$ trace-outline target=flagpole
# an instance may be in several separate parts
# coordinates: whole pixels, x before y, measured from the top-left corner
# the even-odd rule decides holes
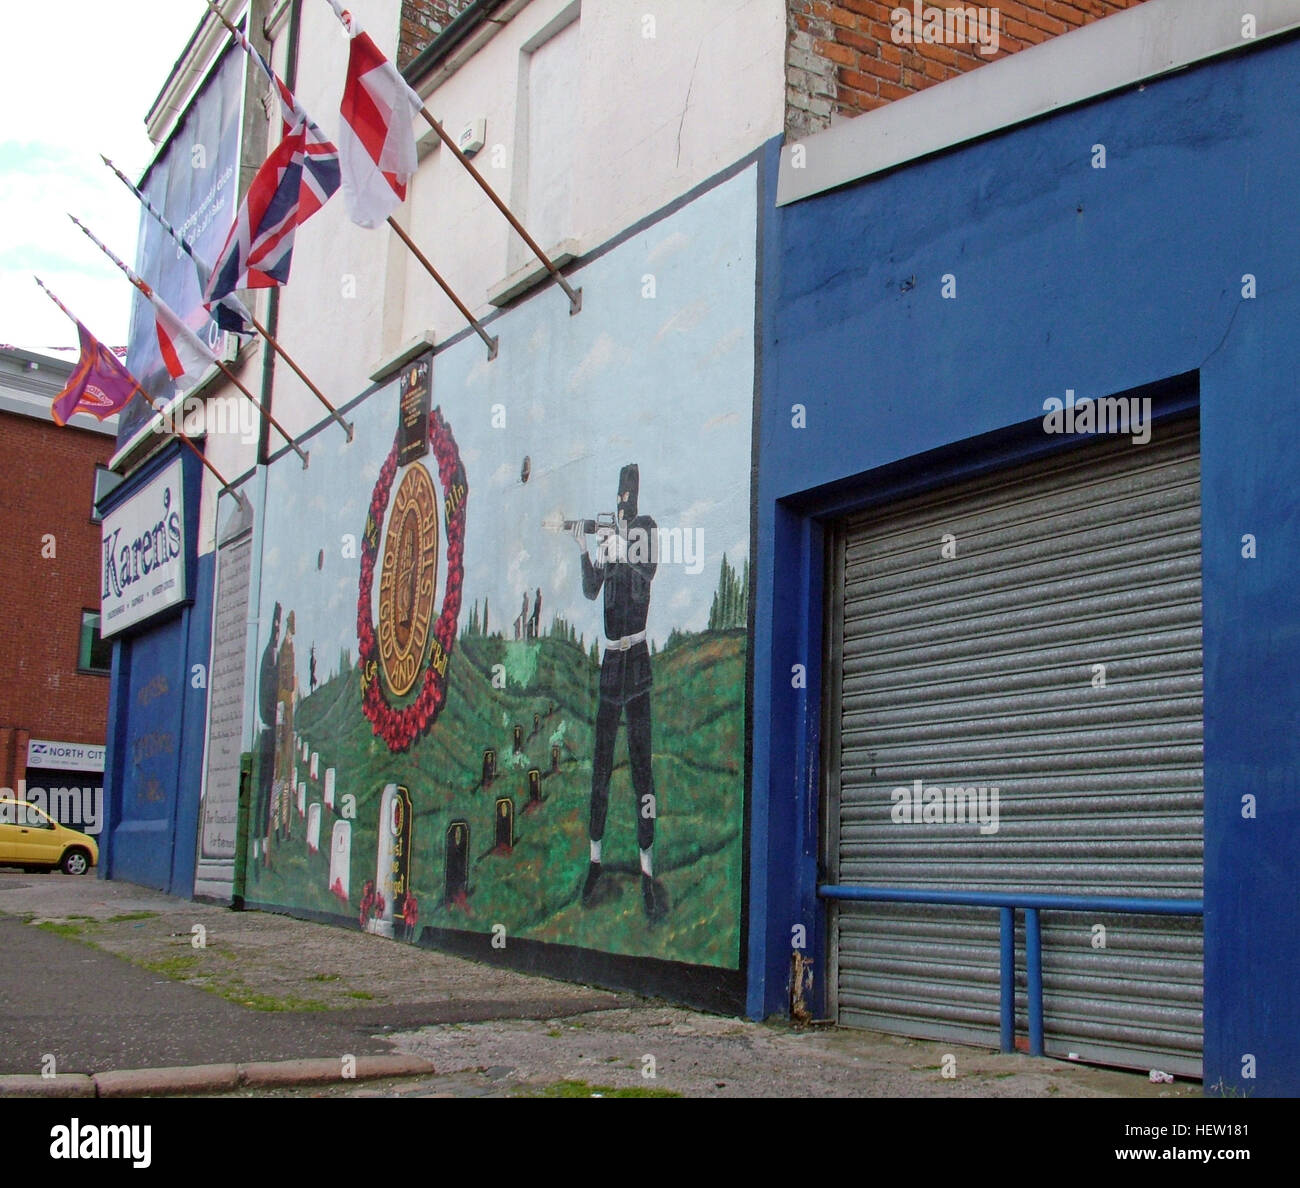
[[[275,338],[246,306],[244,312],[255,329],[280,356],[324,406],[332,417],[345,431],[349,442],[353,440],[353,426],[342,418],[336,409]],[[149,199],[102,153],[101,159],[140,201],[161,226],[198,266],[199,262],[190,245],[153,206]]]
[[[573,288],[540,246],[445,130],[440,122],[433,117],[418,94],[402,79],[403,83],[416,101],[420,103],[420,114],[476,182],[554,279],[569,298],[571,315],[579,313],[582,307],[582,290]],[[347,25],[338,6],[331,3],[332,8],[346,30]],[[402,78],[394,65],[393,70]],[[213,0],[207,0],[211,6]]]
[[[487,346],[489,361],[495,359],[498,353],[499,339],[489,335],[406,232],[389,216],[387,221],[402,241],[436,282]],[[214,0],[207,0],[208,6],[216,17],[245,49],[251,54],[251,45],[220,9]]]
[[[449,149],[511,225],[569,298],[571,316],[582,310],[582,288],[574,289],[551,260],[460,148],[453,138],[448,135],[440,122],[433,117],[422,103],[419,113]]]
[[[243,497],[240,492],[235,491],[215,467],[204,455],[184,432],[172,424],[169,428],[170,432],[186,444],[221,484],[222,489],[242,501]],[[122,367],[123,372],[129,377],[133,386],[133,394],[138,392],[156,413],[166,421],[164,410],[158,407],[133,374]],[[80,326],[80,322],[53,292],[46,287],[39,277],[33,276],[37,284],[64,314]]]
[[[387,219],[388,224],[448,297],[486,345],[488,349],[488,361],[494,360],[498,355],[499,338],[488,334],[482,325],[473,315],[403,228],[397,222],[390,214]]]
[[[270,411],[257,401],[249,390],[219,358],[212,356],[214,363],[222,373],[276,429],[302,460],[304,470],[308,465],[308,456],[284,429]],[[110,251],[74,216],[68,215],[72,220],[123,272],[137,289],[152,303],[155,299],[144,281]]]

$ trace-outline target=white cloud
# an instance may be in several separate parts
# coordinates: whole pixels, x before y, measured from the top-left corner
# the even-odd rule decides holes
[[[731,411],[711,418],[702,424],[701,429],[705,431],[727,427],[737,424],[740,420],[739,413]]]
[[[678,231],[668,236],[651,248],[646,257],[646,263],[648,267],[654,267],[673,255],[689,246],[691,241],[685,233]]]
[[[703,320],[710,308],[708,300],[701,299],[679,309],[661,327],[654,338],[658,343],[673,333],[688,333],[696,328]]]
[[[737,327],[718,339],[713,348],[706,357],[708,361],[715,361],[732,352],[736,347],[751,339],[752,330],[744,327]]]
[[[612,361],[616,352],[616,345],[612,337],[607,333],[602,333],[572,373],[568,387],[570,391],[575,391],[590,381],[608,366]]]
[[[128,262],[133,258],[139,218],[139,204],[97,159],[104,151],[129,176],[138,177],[157,151],[146,136],[142,119],[206,7],[201,0],[135,0],[126,8],[91,0],[67,0],[62,4],[10,4],[5,6],[6,57],[0,76],[0,108],[5,114],[0,141],[0,224],[7,229],[0,255],[0,339],[39,350],[75,344],[75,329],[36,289],[29,276],[36,270],[92,332],[112,346],[126,343],[132,292],[118,272],[63,216],[68,208],[86,221],[104,242]]]

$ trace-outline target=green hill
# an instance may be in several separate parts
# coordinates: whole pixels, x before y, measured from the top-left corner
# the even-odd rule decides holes
[[[436,725],[406,753],[394,754],[374,735],[362,712],[357,669],[346,670],[299,703],[294,728],[319,756],[319,780],[308,780],[308,803],[322,800],[325,768],[336,768],[336,811],[345,812],[345,796],[355,796],[349,915],[357,919],[362,884],[375,876],[378,810],[385,783],[408,786],[414,807],[411,883],[424,925],[483,932],[503,923],[506,935],[735,969],[739,962],[742,858],[745,632],[730,630],[680,636],[653,660],[653,769],[658,799],[654,870],[671,895],[668,917],[651,929],[642,912],[632,790],[623,728],[617,742],[604,844],[604,863],[615,892],[610,901],[584,911],[578,900],[588,861],[587,828],[598,667],[566,633],[520,642],[468,632],[460,637],[449,662],[447,703]],[[254,901],[344,915],[341,903],[327,888],[329,836],[334,818],[324,812],[320,854],[307,853],[305,821],[295,819],[291,839],[273,850],[273,870],[250,870],[249,895]],[[469,893],[464,907],[444,904],[444,838],[453,819],[470,824]],[[510,796],[515,806],[516,845],[509,854],[493,853],[495,805],[499,796]],[[529,768],[541,770],[542,804],[527,814]],[[498,776],[489,787],[481,787],[483,751],[496,748]],[[518,754],[512,750],[513,725],[521,725],[524,742]],[[559,770],[552,773],[551,746],[560,746]]]

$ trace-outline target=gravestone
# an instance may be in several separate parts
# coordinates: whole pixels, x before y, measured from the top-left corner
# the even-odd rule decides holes
[[[319,852],[321,825],[321,803],[313,802],[307,809],[307,844],[309,853],[315,853]]]
[[[468,878],[470,831],[468,823],[463,820],[455,820],[449,824],[446,833],[445,856],[445,901],[450,905],[468,894]]]
[[[326,808],[333,810],[335,806],[335,769],[331,767],[326,769],[324,783],[324,803]]]
[[[351,821],[340,820],[334,823],[331,841],[330,864],[327,887],[346,904],[350,897],[350,873]]]
[[[507,851],[513,850],[514,840],[514,806],[511,797],[501,797],[496,800],[495,813],[495,848]]]
[[[377,825],[378,842],[376,860],[375,887],[384,902],[383,909],[365,923],[368,932],[389,937],[394,936],[393,924],[395,908],[394,871],[396,843],[402,827],[402,810],[398,796],[398,784],[387,784],[382,794]]]

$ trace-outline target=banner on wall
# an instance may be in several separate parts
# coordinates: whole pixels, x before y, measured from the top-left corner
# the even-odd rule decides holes
[[[235,216],[237,197],[245,55],[229,49],[217,64],[138,186],[151,203],[191,245],[196,255],[210,266],[220,251]],[[141,207],[135,270],[151,287],[214,352],[220,353],[222,332],[203,307],[195,266],[153,216]],[[137,293],[134,297],[128,343],[127,366],[153,400],[169,400],[174,387],[164,364],[155,329],[154,311],[147,300]],[[119,443],[129,440],[151,414],[148,403],[138,394],[119,415]]]
[[[179,457],[132,497],[102,518],[101,614],[101,638],[108,639],[187,600],[185,565],[186,550],[181,461]]]

